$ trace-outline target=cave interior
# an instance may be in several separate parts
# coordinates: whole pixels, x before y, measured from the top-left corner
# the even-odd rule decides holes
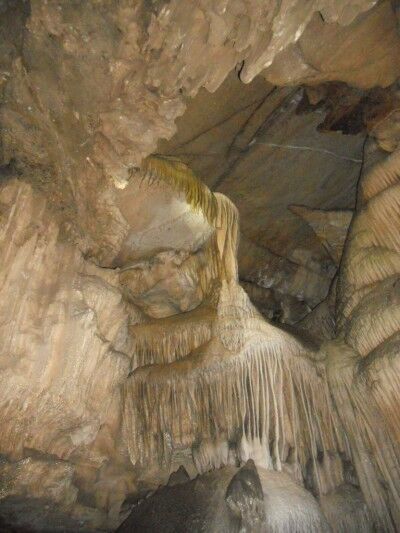
[[[153,533],[372,533],[400,531],[400,2],[391,0],[0,0],[0,532],[9,533]]]

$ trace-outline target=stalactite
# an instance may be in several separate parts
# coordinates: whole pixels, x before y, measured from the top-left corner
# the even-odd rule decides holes
[[[139,172],[141,179],[147,180],[150,184],[156,181],[163,181],[178,191],[184,193],[187,201],[195,210],[200,210],[215,229],[214,239],[216,244],[210,246],[210,254],[208,264],[214,279],[237,279],[238,274],[237,267],[237,257],[239,222],[239,217],[237,209],[227,197],[218,193],[212,193],[194,174],[188,166],[178,159],[170,156],[152,155],[144,160]],[[218,268],[218,276],[212,269]]]
[[[258,444],[264,453],[265,467],[281,470],[283,463],[292,460],[304,476],[308,462],[323,454],[337,453],[345,450],[337,421],[332,414],[329,392],[323,376],[323,368],[309,361],[302,346],[287,334],[264,322],[252,307],[245,294],[238,286],[225,284],[220,298],[219,315],[214,324],[212,339],[175,363],[153,365],[139,368],[132,374],[125,388],[125,420],[132,463],[142,463],[157,458],[162,465],[172,441],[174,447],[190,447],[203,440],[216,443],[222,440],[235,444],[239,458],[244,460],[240,452]],[[204,460],[197,454],[197,466],[201,472],[210,466],[209,453]],[[322,494],[332,489],[319,475],[317,490]]]
[[[231,201],[224,195],[217,193],[214,196],[217,202],[216,236],[218,249],[221,262],[220,273],[220,280],[226,280],[229,282],[233,280],[238,281],[238,272],[237,259],[238,245],[239,223],[239,215],[237,209]]]
[[[215,221],[217,216],[217,201],[215,197],[209,190],[194,174],[189,167],[176,157],[167,156],[154,154],[144,159],[139,170],[141,177],[151,183],[161,180],[165,182],[179,192],[184,193],[187,201],[194,209],[201,210],[212,225]]]
[[[167,471],[175,450],[189,450],[199,473],[252,458],[259,465],[271,470],[287,470],[301,484],[310,477],[313,490],[320,496],[330,493],[344,482],[341,456],[349,457],[348,445],[331,402],[323,363],[316,362],[316,354],[291,335],[265,322],[253,306],[238,282],[237,255],[239,220],[237,209],[224,195],[210,192],[180,160],[153,155],[145,161],[141,172],[146,180],[162,180],[184,194],[192,207],[203,211],[215,231],[200,252],[203,258],[198,270],[198,277],[205,299],[199,307],[189,312],[136,325],[130,329],[135,343],[131,374],[124,387],[124,435],[132,463],[139,467],[150,464]]]
[[[162,319],[131,326],[130,330],[134,341],[134,357],[132,367],[134,369],[143,365],[170,363],[183,357],[196,348],[211,339],[212,324],[216,316],[216,309],[210,305],[202,305],[192,311]]]

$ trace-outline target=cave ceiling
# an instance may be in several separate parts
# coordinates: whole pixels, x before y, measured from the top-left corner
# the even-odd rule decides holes
[[[158,149],[161,153],[178,156],[190,165],[212,190],[222,192],[232,199],[240,211],[242,238],[297,263],[316,264],[329,260],[326,252],[307,223],[290,211],[289,206],[300,205],[328,210],[333,209],[354,209],[357,183],[361,166],[365,131],[352,135],[332,131],[321,133],[318,129],[326,113],[322,105],[319,109],[301,112],[300,107],[304,92],[302,88],[278,88],[269,85],[260,77],[244,87],[234,72],[216,93],[210,94],[204,90],[190,102],[184,116],[177,120],[178,132],[169,142],[161,142]]]
[[[187,163],[211,189],[226,194],[238,207],[241,219],[241,238],[239,252],[240,277],[244,283],[254,282],[268,289],[272,287],[281,299],[281,293],[288,293],[295,298],[290,302],[298,308],[283,321],[295,321],[325,298],[339,262],[344,240],[356,202],[357,187],[362,167],[366,137],[384,115],[396,106],[396,90],[392,87],[378,91],[352,88],[342,83],[329,82],[315,86],[276,87],[266,82],[261,75],[245,86],[239,79],[239,73],[234,70],[214,94],[202,89],[197,96],[189,101],[184,115],[177,119],[177,133],[168,141],[160,141],[157,150],[162,154],[178,157]],[[280,283],[283,270],[287,279],[300,278],[289,290]]]

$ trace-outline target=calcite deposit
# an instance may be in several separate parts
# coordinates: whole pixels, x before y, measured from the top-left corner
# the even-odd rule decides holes
[[[0,0],[0,531],[41,532],[160,531],[338,532],[396,532],[400,526],[400,385],[398,376],[400,243],[399,238],[400,121],[400,41],[397,3],[386,0],[187,0]]]

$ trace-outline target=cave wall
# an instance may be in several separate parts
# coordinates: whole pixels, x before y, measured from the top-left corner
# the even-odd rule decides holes
[[[353,455],[365,497],[375,502],[369,506],[379,518],[382,529],[389,530],[398,524],[399,470],[398,461],[399,445],[397,416],[398,388],[397,378],[398,332],[396,287],[398,283],[397,263],[398,259],[397,231],[398,215],[397,193],[399,174],[399,152],[395,151],[391,156],[378,163],[363,176],[360,184],[359,209],[350,230],[339,279],[337,315],[339,335],[335,341],[327,346],[333,395],[341,417],[350,439]],[[380,149],[372,141],[368,149],[373,152]],[[359,427],[354,432],[354,423]],[[349,401],[353,404],[350,410]]]

